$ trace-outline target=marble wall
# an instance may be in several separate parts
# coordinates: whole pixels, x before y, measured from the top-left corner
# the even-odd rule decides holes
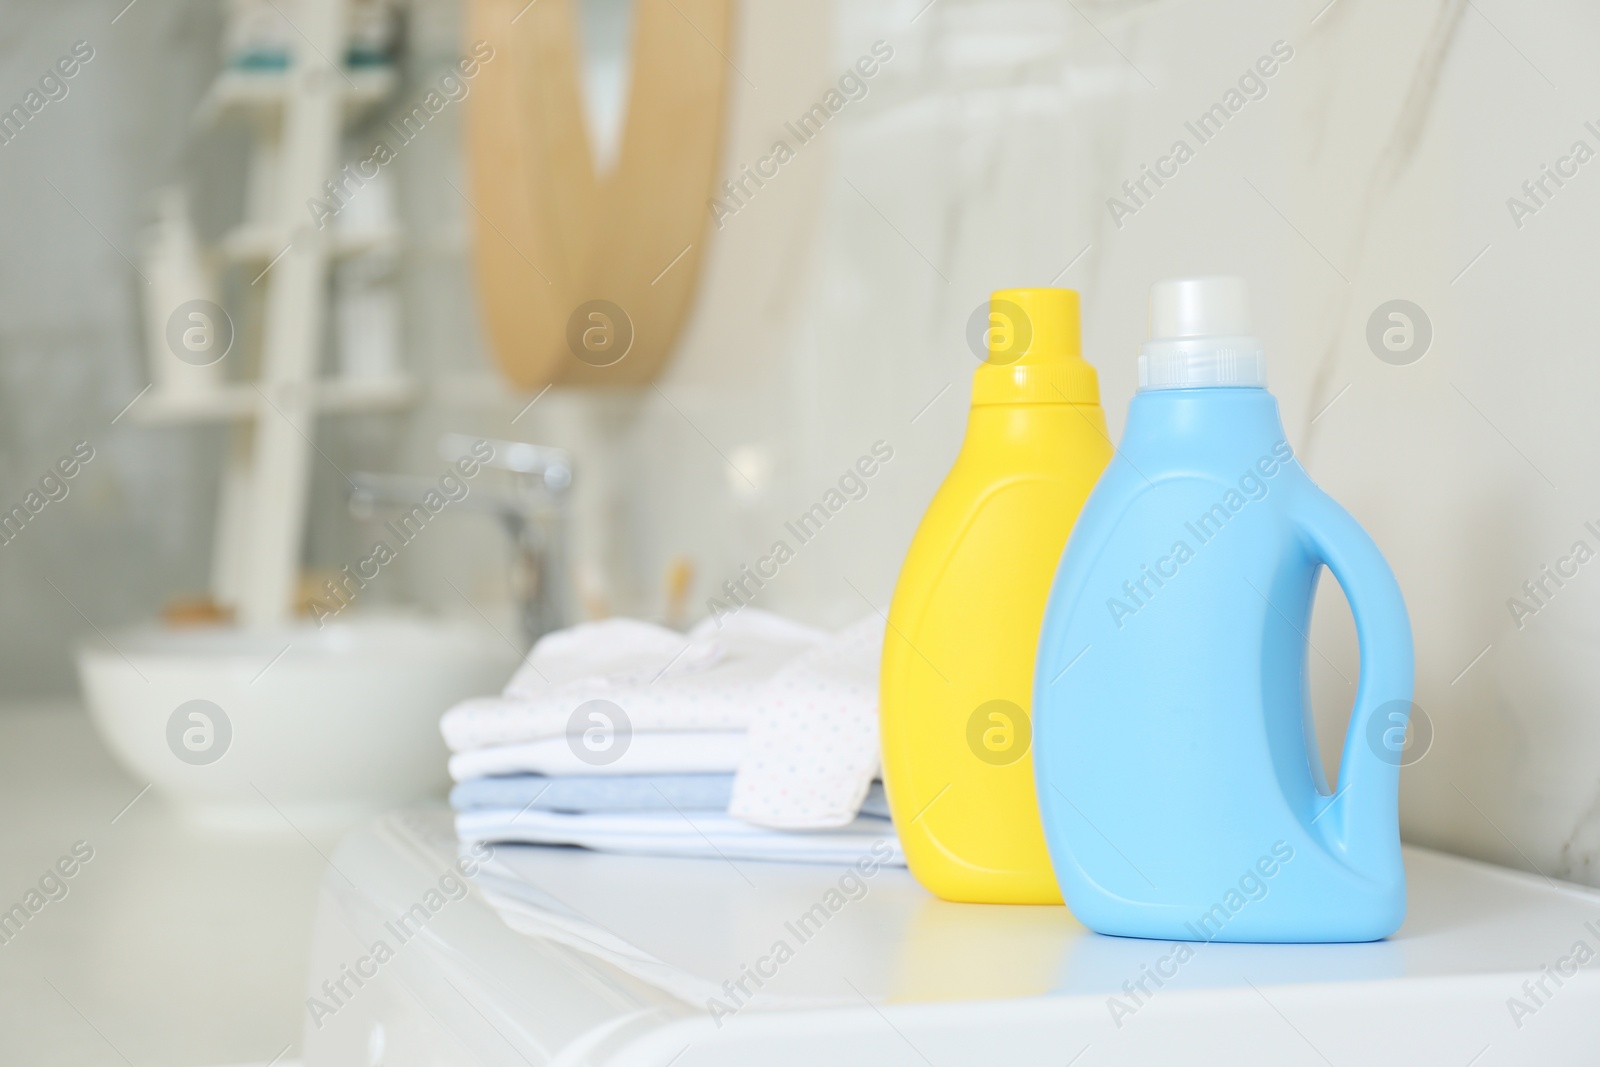
[[[646,611],[667,559],[682,552],[698,561],[702,599],[754,559],[876,439],[892,442],[896,459],[761,592],[758,604],[836,624],[887,604],[901,552],[960,441],[973,360],[963,336],[968,317],[992,287],[1056,283],[1083,291],[1087,353],[1099,369],[1112,433],[1121,433],[1149,282],[1179,273],[1232,272],[1249,278],[1288,432],[1309,471],[1371,530],[1390,556],[1412,610],[1418,650],[1418,703],[1432,729],[1428,750],[1402,776],[1408,839],[1600,885],[1600,656],[1600,564],[1580,567],[1531,614],[1508,606],[1580,541],[1599,551],[1600,487],[1591,457],[1596,366],[1584,350],[1600,184],[1578,160],[1600,148],[1583,102],[1595,74],[1583,56],[1600,14],[1575,2],[1529,10],[1506,3],[1050,3],[1025,0],[839,4],[828,25],[766,3],[745,5],[727,170],[755,159],[877,39],[895,50],[868,89],[711,236],[712,249],[698,312],[658,396],[643,396],[613,422],[606,447],[627,458],[610,489],[631,536],[612,568]],[[1312,684],[1324,757],[1335,770],[1358,668],[1354,629],[1336,583],[1324,582],[1313,629]],[[1398,354],[1368,341],[1369,320],[1394,299],[1422,308],[1432,338]],[[1183,139],[1193,151],[1173,178],[1132,200],[1122,189]],[[1244,98],[1225,126],[1202,141],[1189,127],[1233,89]]]

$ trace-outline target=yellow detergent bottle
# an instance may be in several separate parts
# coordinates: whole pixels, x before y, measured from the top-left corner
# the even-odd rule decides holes
[[[1078,293],[1070,289],[997,290],[991,297],[986,359],[975,372],[971,412],[961,452],[915,534],[896,586],[883,650],[880,701],[884,776],[892,815],[912,871],[923,886],[946,900],[997,903],[1061,903],[1039,817],[1031,749],[1031,699],[1037,638],[1055,571],[1080,509],[1112,455],[1094,368],[1081,357]]]

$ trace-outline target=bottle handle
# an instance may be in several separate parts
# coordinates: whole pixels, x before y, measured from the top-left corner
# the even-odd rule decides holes
[[[1355,519],[1328,495],[1314,489],[1299,515],[1299,526],[1316,559],[1327,566],[1343,589],[1355,620],[1360,656],[1359,683],[1343,749],[1337,785],[1331,797],[1322,798],[1312,820],[1327,823],[1322,832],[1355,870],[1376,876],[1399,867],[1399,841],[1397,819],[1400,753],[1387,743],[1394,729],[1403,730],[1408,720],[1414,684],[1414,648],[1409,618],[1398,583],[1376,544]]]

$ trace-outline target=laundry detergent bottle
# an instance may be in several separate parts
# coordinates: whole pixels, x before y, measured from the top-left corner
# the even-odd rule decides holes
[[[1405,883],[1398,832],[1398,762],[1413,689],[1413,644],[1407,612],[1395,579],[1376,546],[1352,517],[1311,482],[1286,441],[1276,402],[1264,387],[1263,347],[1250,333],[1245,282],[1235,278],[1200,278],[1157,283],[1150,296],[1150,336],[1139,355],[1139,381],[1119,450],[1085,508],[1055,578],[1042,630],[1034,690],[1036,786],[1050,852],[1066,902],[1080,921],[1101,933],[1187,941],[1314,942],[1374,940],[1395,932],[1405,915]],[[1356,621],[1361,663],[1336,789],[1326,783],[1309,708],[1307,661],[1313,595],[1324,565],[1341,585]]]
[[[891,603],[882,661],[880,704],[884,775],[891,811],[912,872],[932,893],[953,901],[1006,903],[1060,903],[1038,815],[1032,768],[1031,689],[1039,628],[1052,575],[1080,508],[1111,455],[1094,368],[1081,357],[1078,294],[1070,289],[997,290],[990,300],[986,358],[975,372],[968,425],[960,453],[915,533]]]

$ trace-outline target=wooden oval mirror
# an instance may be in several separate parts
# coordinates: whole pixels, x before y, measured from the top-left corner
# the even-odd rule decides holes
[[[467,101],[467,148],[477,271],[491,347],[504,374],[520,389],[539,389],[551,383],[637,385],[657,377],[687,316],[698,277],[723,125],[732,0],[634,0],[626,108],[615,167],[599,172],[584,117],[579,25],[571,0],[471,0],[467,39],[493,48]]]

